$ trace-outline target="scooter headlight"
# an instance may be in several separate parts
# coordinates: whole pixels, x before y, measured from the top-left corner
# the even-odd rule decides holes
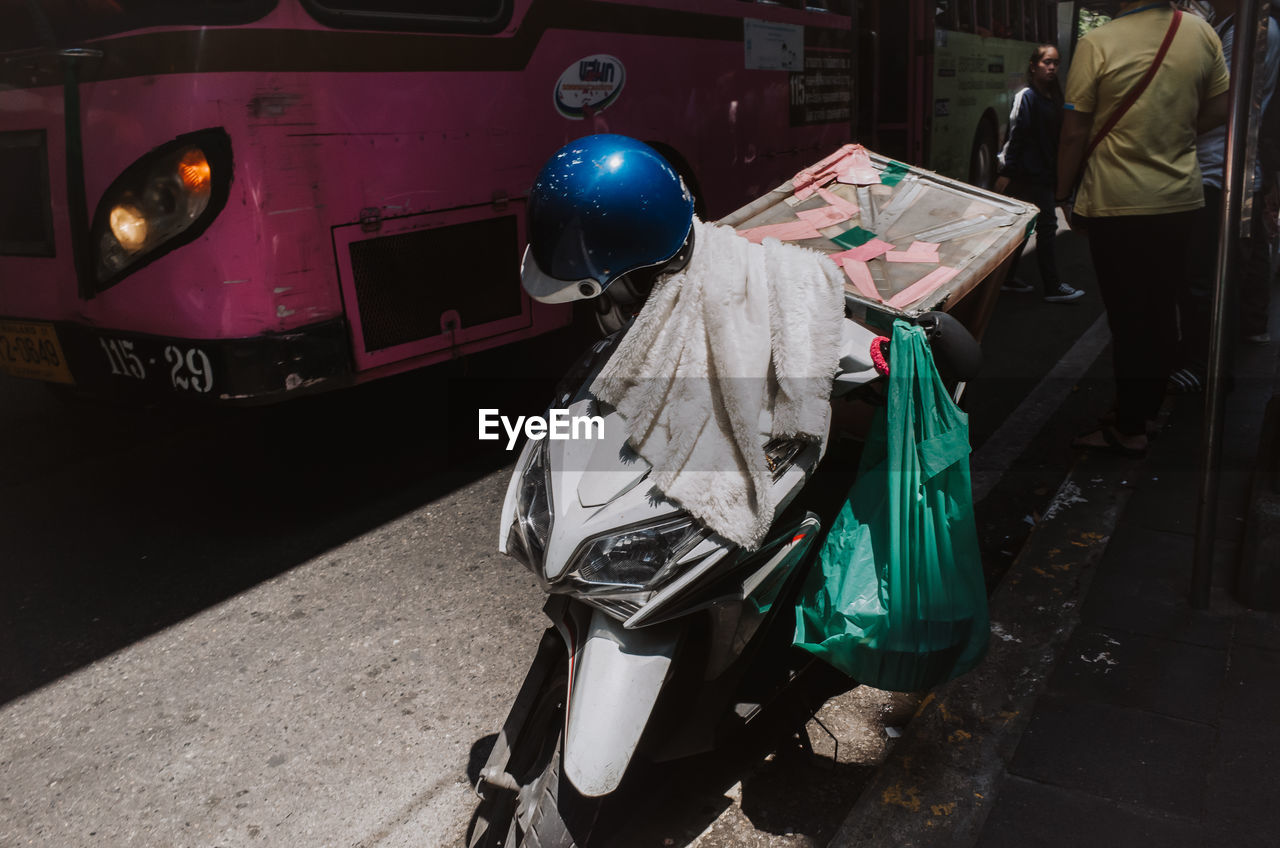
[[[521,473],[516,500],[516,520],[513,529],[528,559],[527,565],[536,571],[542,564],[551,526],[552,506],[550,490],[547,478],[547,439],[537,443],[531,452],[530,460]]]
[[[589,540],[580,547],[571,560],[569,573],[579,581],[600,588],[641,589],[654,588],[672,575],[680,559],[706,537],[706,531],[690,518],[682,517],[630,528]]]

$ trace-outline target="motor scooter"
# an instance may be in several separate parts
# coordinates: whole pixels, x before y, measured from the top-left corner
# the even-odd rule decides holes
[[[591,395],[589,387],[620,342],[625,329],[593,345],[564,378],[550,407],[604,420],[603,439],[527,440],[512,474],[503,507],[498,548],[533,571],[549,597],[543,610],[551,620],[476,786],[480,800],[467,834],[468,848],[484,846],[558,848],[586,846],[604,823],[604,804],[625,795],[629,776],[640,762],[658,764],[710,750],[754,719],[817,660],[792,646],[795,600],[821,546],[824,516],[806,497],[806,487],[823,457],[822,445],[778,438],[764,444],[777,505],[769,535],[757,550],[746,550],[714,534],[645,481],[652,468],[630,448],[616,412]],[[862,311],[849,309],[844,320],[840,367],[833,384],[833,403],[875,402],[888,339],[848,316]],[[937,360],[956,379],[970,378],[982,360],[977,343],[958,321],[944,312],[929,312],[916,320],[926,328]]]

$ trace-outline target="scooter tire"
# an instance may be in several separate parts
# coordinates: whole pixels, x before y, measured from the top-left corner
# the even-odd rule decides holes
[[[581,796],[564,777],[562,766],[565,691],[567,686],[567,671],[551,676],[532,713],[533,718],[519,742],[519,751],[513,750],[512,759],[529,768],[518,768],[519,792],[498,788],[490,789],[473,817],[467,840],[468,848],[586,848],[601,807],[601,800]]]
[[[583,848],[593,826],[598,805],[578,796],[562,779],[561,760],[561,748],[557,746],[556,752],[544,773],[542,790],[528,828],[524,833],[522,848]]]

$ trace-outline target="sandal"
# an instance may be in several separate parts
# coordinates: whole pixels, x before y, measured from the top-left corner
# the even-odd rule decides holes
[[[1117,420],[1115,408],[1112,408],[1098,418],[1098,423],[1100,428],[1114,428]],[[1157,420],[1149,418],[1145,420],[1145,431],[1149,440],[1154,440],[1161,434],[1161,426]]]
[[[1071,447],[1080,449],[1101,450],[1128,457],[1144,457],[1148,451],[1148,445],[1140,448],[1127,446],[1123,443],[1121,435],[1112,427],[1107,426],[1078,436],[1071,441]],[[1102,443],[1097,443],[1096,439],[1100,439]]]

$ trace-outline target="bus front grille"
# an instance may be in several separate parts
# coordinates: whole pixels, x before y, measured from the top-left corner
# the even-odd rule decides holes
[[[0,204],[0,255],[54,256],[54,243],[45,130],[32,131],[0,132]]]
[[[460,324],[453,329],[471,328],[520,315],[523,306],[519,277],[518,232],[516,216],[508,215],[448,226],[436,227],[352,242],[349,247],[354,287],[358,303],[364,351],[373,352],[439,335],[447,330],[447,313],[456,313]]]

